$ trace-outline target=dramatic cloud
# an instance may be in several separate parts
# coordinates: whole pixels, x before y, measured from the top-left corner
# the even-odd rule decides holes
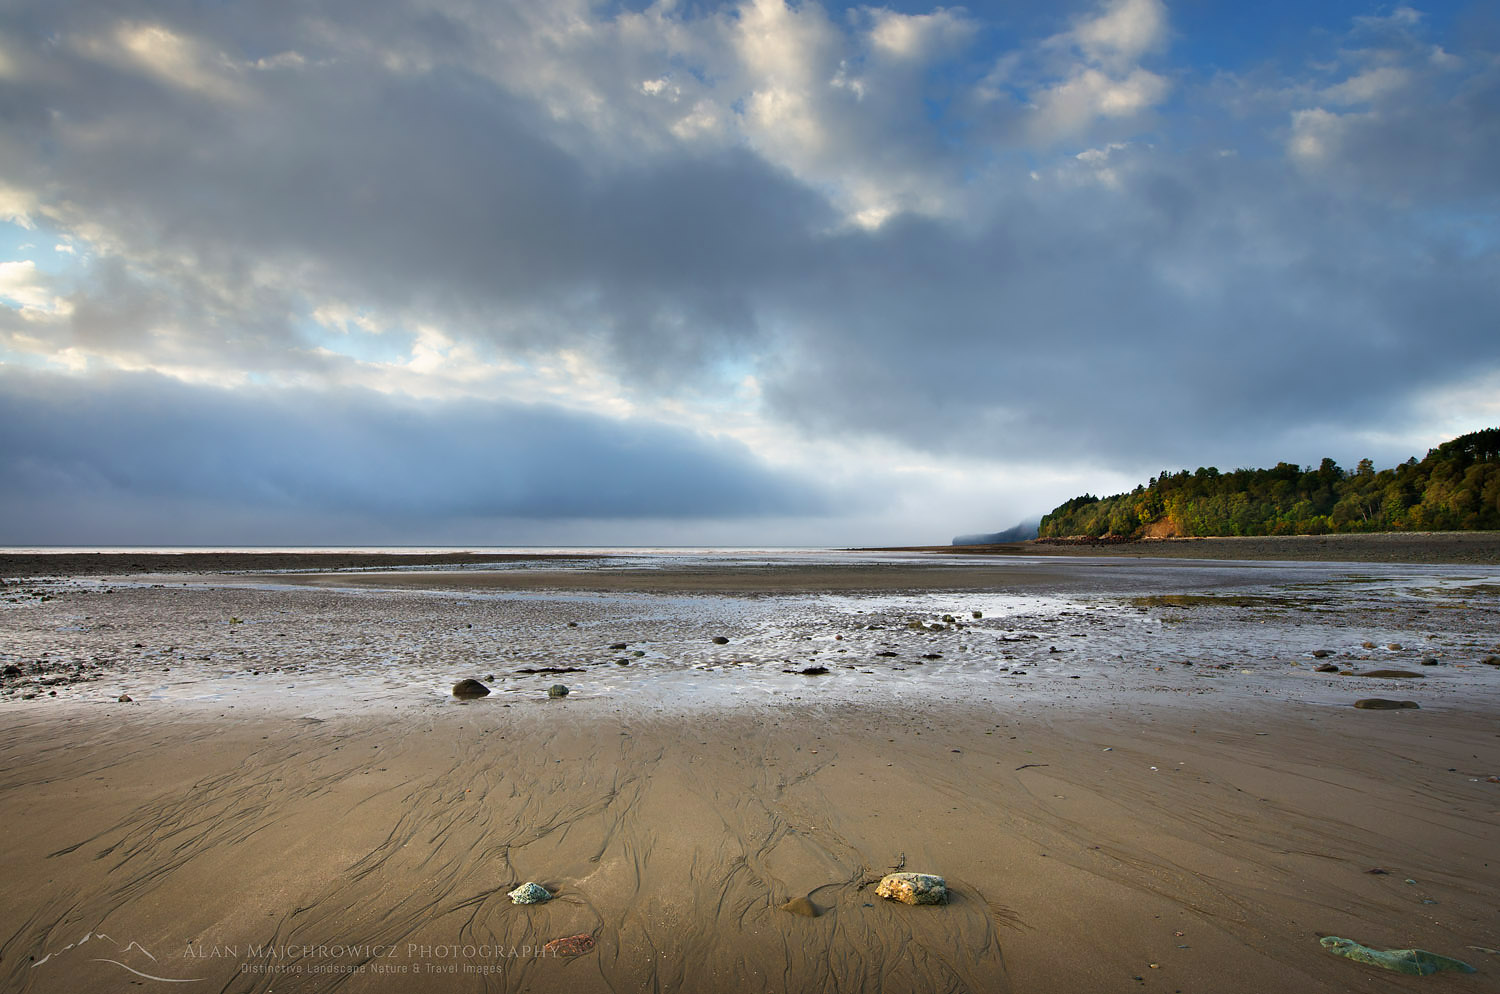
[[[1195,10],[1189,32],[1162,0],[1105,0],[1022,14],[1007,7],[900,9],[757,0],[719,5],[353,0],[221,6],[163,0],[18,2],[0,16],[0,399],[170,394],[176,410],[245,446],[234,487],[208,492],[159,463],[141,500],[273,504],[282,522],[343,507],[421,542],[430,530],[531,514],[491,477],[437,470],[423,459],[482,424],[493,439],[554,431],[651,466],[661,493],[602,488],[582,504],[558,498],[579,480],[547,450],[516,445],[503,455],[557,520],[737,520],[732,540],[914,541],[1008,525],[1078,491],[1122,486],[1167,466],[1405,457],[1494,415],[1483,397],[1500,372],[1497,206],[1500,196],[1500,51],[1450,10],[1376,7],[1343,22],[1286,19],[1267,41]],[[0,455],[47,465],[60,490],[96,495],[107,452],[158,461],[160,424],[125,418],[107,448],[92,444],[95,422],[54,409],[40,439],[77,471],[58,474],[36,445],[9,431]],[[360,443],[338,464],[275,459],[253,440],[288,435],[319,406],[360,411]],[[744,500],[692,483],[701,460],[717,460]],[[858,512],[836,513],[820,495],[864,493]],[[418,475],[446,481],[429,491],[376,482]]]
[[[721,445],[661,427],[499,403],[464,401],[421,406],[362,391],[224,391],[184,385],[153,375],[114,374],[88,383],[56,375],[29,377],[0,373],[0,493],[0,543],[66,542],[79,528],[96,542],[124,524],[145,541],[161,543],[187,532],[210,541],[267,542],[290,530],[311,541],[381,541],[414,529],[448,531],[457,523],[485,522],[491,541],[501,544],[537,534],[535,523],[559,519],[613,519],[623,523],[686,518],[763,518],[826,514],[828,495],[768,470],[738,445]],[[321,532],[298,524],[315,520]]]

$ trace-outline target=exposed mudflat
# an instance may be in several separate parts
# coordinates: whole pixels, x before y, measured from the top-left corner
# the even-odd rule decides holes
[[[0,818],[8,831],[0,921],[0,977],[13,990],[427,991],[1191,991],[1483,989],[1500,969],[1500,860],[1500,664],[1500,568],[1459,566],[828,555],[623,556],[324,573],[285,572],[27,577],[0,588]],[[1321,934],[1457,956],[1482,970],[1478,977],[1399,978],[1323,952]],[[873,881],[896,866],[946,877],[951,903],[917,909],[876,898]],[[527,880],[557,893],[546,905],[513,906],[505,894]],[[493,693],[461,703],[448,690],[460,678],[479,678]],[[1413,699],[1419,709],[1356,710],[1355,699]],[[545,942],[581,935],[577,957],[541,955]],[[818,918],[780,909],[803,897]]]

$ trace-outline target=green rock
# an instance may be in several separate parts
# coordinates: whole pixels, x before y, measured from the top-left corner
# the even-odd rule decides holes
[[[545,888],[533,882],[526,882],[507,894],[513,903],[519,905],[526,905],[544,903],[552,899],[553,895]]]
[[[547,692],[548,696],[555,699],[566,697],[570,692],[567,686],[559,684],[555,684],[548,687]]]
[[[1412,701],[1400,701],[1378,698],[1356,700],[1353,706],[1362,709],[1418,709],[1419,705]]]
[[[1424,976],[1448,970],[1464,973],[1476,973],[1475,968],[1461,961],[1420,949],[1376,950],[1344,938],[1329,936],[1321,939],[1320,944],[1330,952],[1361,963],[1408,975]]]

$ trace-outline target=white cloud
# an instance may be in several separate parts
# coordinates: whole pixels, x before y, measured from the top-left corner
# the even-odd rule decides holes
[[[1164,47],[1168,32],[1167,12],[1160,0],[1112,0],[1096,16],[1078,22],[1072,30],[1044,41],[1041,51],[1073,53],[1053,75],[1058,81],[1031,86],[1030,101],[1035,113],[1030,125],[1032,137],[1044,143],[1082,134],[1101,118],[1124,119],[1144,112],[1162,101],[1170,90],[1169,80],[1138,65],[1143,57]],[[993,90],[999,72],[1014,72],[1014,60],[1003,62],[987,84]]]
[[[312,319],[322,326],[335,331],[346,332],[350,325],[368,333],[379,334],[383,328],[369,312],[341,303],[325,303],[316,307],[312,312]]]
[[[20,313],[21,317],[29,321],[52,321],[67,317],[73,310],[71,303],[54,292],[45,274],[40,272],[32,260],[0,262],[0,301],[4,301]]]
[[[1344,118],[1323,108],[1312,108],[1293,112],[1291,134],[1288,144],[1288,151],[1292,158],[1303,165],[1318,165],[1330,159],[1336,151],[1345,127]]]
[[[1167,11],[1161,0],[1112,0],[1100,14],[1077,25],[1073,32],[1073,39],[1092,61],[1127,66],[1163,45],[1167,31]]]
[[[1167,79],[1139,67],[1122,78],[1115,78],[1098,69],[1084,68],[1063,82],[1042,91],[1033,97],[1038,113],[1036,130],[1040,137],[1051,138],[1080,133],[1100,117],[1123,118],[1133,116],[1155,105],[1165,97],[1169,87]]]
[[[37,200],[32,192],[8,185],[0,180],[0,221],[7,221],[29,230],[34,228],[33,214],[37,208]]]
[[[1341,83],[1323,90],[1322,95],[1326,101],[1338,104],[1366,103],[1403,89],[1410,84],[1411,74],[1408,70],[1394,66],[1380,66],[1355,75]]]
[[[77,46],[91,57],[119,66],[133,68],[176,88],[214,99],[232,101],[242,99],[246,93],[233,79],[233,67],[226,57],[209,49],[198,41],[160,25],[145,23],[126,22],[118,25],[110,35],[80,39]]]
[[[932,13],[908,15],[885,9],[872,11],[874,22],[870,32],[870,42],[876,52],[893,58],[925,60],[967,41],[974,33],[975,25],[959,11],[940,8]]]

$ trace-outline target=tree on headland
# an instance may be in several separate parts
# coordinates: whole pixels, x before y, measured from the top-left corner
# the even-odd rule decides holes
[[[1041,519],[1041,538],[1078,536],[1131,538],[1152,537],[1320,534],[1334,532],[1500,530],[1500,428],[1489,428],[1456,438],[1429,451],[1425,458],[1376,472],[1372,460],[1362,459],[1351,473],[1326,457],[1316,469],[1283,462],[1270,469],[1239,469],[1224,474],[1213,467],[1162,473],[1130,493],[1100,498],[1088,494],[1068,500]]]

